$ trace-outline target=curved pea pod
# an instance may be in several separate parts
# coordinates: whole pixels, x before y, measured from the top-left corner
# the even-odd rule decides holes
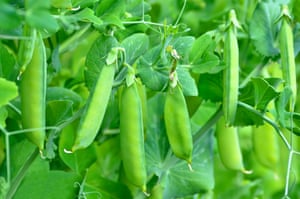
[[[164,108],[164,117],[166,129],[167,136],[172,150],[175,155],[179,158],[186,160],[190,166],[192,161],[193,141],[192,136],[190,120],[188,111],[185,99],[182,90],[178,84],[174,88],[170,87],[167,93]]]
[[[288,8],[287,6],[283,6],[283,15],[281,19],[281,26],[279,34],[279,44],[281,60],[282,73],[285,84],[287,86],[291,89],[293,98],[291,99],[296,100],[297,93],[296,68],[295,62],[294,47],[294,41],[292,29],[290,24],[289,23],[290,17],[289,19]]]
[[[227,30],[225,37],[224,44],[224,56],[225,66],[223,78],[223,109],[225,120],[227,125],[231,125],[234,123],[237,107],[238,99],[239,77],[239,51],[237,38],[236,33],[236,21],[235,12],[231,9],[230,16],[230,23]]]
[[[218,120],[216,127],[216,139],[217,141],[219,154],[222,162],[225,167],[229,169],[242,171],[245,172],[242,155],[240,147],[237,129],[236,127],[230,127],[226,126],[225,120],[223,116]]]
[[[46,73],[47,69],[46,56],[46,50],[41,36],[38,32],[36,39],[34,43],[34,48],[32,58],[28,64],[26,69],[21,78],[20,87],[21,110],[22,114],[22,123],[24,129],[33,129],[32,131],[26,134],[31,141],[38,146],[41,151],[44,147],[45,133],[45,122],[46,100]]]
[[[144,136],[143,127],[142,110],[142,106],[137,87],[135,82],[129,86],[125,86],[122,91],[120,100],[120,140],[121,154],[125,175],[129,182],[138,187],[142,189],[143,192],[146,192],[146,183],[147,177],[145,161]]]
[[[267,123],[257,127],[254,126],[252,131],[253,143],[254,152],[257,159],[261,164],[268,168],[272,169],[276,168],[276,165],[278,165],[279,159],[279,150],[277,134],[276,133],[271,125]]]
[[[99,130],[103,120],[109,100],[113,84],[115,72],[115,63],[110,65],[105,65],[100,72],[92,92],[89,97],[78,126],[77,134],[75,140],[72,150],[73,152],[77,150],[86,148],[93,142]]]

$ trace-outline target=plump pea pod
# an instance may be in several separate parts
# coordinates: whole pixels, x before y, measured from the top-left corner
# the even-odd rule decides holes
[[[164,116],[166,131],[171,148],[174,154],[179,158],[186,160],[190,166],[192,161],[193,141],[192,137],[190,120],[188,111],[185,99],[182,90],[178,84],[174,87],[170,86],[166,96],[166,99],[164,107]]]
[[[34,129],[29,133],[25,133],[33,143],[37,145],[40,150],[44,149],[45,131],[43,128],[45,128],[46,91],[46,73],[47,69],[46,56],[46,50],[41,36],[38,32],[36,39],[34,43],[34,48],[33,55],[31,60],[28,64],[26,69],[21,78],[20,87],[20,95],[21,103],[22,119],[23,129]]]
[[[103,120],[109,100],[113,84],[116,64],[112,64],[110,65],[105,65],[102,69],[95,84],[94,88],[90,95],[87,103],[85,107],[81,118],[79,124],[77,133],[74,144],[72,148],[73,152],[77,150],[86,148],[92,143],[96,136],[99,130]]]
[[[230,127],[226,126],[225,120],[223,116],[218,120],[216,127],[216,139],[217,141],[219,154],[222,162],[225,167],[229,169],[243,171],[244,173],[245,169],[244,168],[242,155],[239,143],[238,133],[236,127]]]
[[[120,138],[121,154],[125,175],[129,182],[136,186],[141,188],[143,192],[146,192],[146,183],[147,177],[145,161],[144,136],[143,127],[142,110],[142,106],[137,87],[135,82],[129,86],[125,86],[122,91],[121,95],[120,110]]]
[[[291,89],[292,93],[292,99],[296,101],[297,92],[296,71],[295,61],[294,48],[294,41],[292,29],[289,23],[290,20],[288,12],[288,8],[287,6],[283,6],[283,10],[282,12],[283,14],[281,18],[281,26],[279,34],[279,43],[281,59],[282,74],[286,85],[287,86]]]
[[[257,158],[258,161],[264,166],[271,169],[275,169],[278,164],[279,160],[279,148],[278,144],[277,135],[273,128],[270,124],[266,123],[264,125],[258,126],[259,127],[254,126],[252,132],[253,143],[254,153]]]
[[[223,85],[223,109],[225,120],[227,125],[232,125],[235,119],[236,112],[237,108],[238,97],[239,77],[239,51],[237,38],[236,33],[236,26],[237,21],[236,19],[234,10],[231,10],[230,15],[230,22],[227,29],[224,42],[224,55],[225,67],[223,75],[224,82]]]
[[[20,75],[24,72],[27,66],[30,62],[32,58],[34,49],[35,47],[35,42],[37,33],[36,29],[33,28],[27,25],[24,25],[23,32],[24,39],[20,41],[20,44],[18,52],[18,62],[21,67],[19,76]]]

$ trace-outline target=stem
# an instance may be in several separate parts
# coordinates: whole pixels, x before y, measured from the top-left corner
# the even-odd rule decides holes
[[[238,104],[243,107],[255,114],[261,117],[264,121],[268,123],[272,126],[273,126],[273,127],[279,135],[280,137],[281,138],[288,149],[290,151],[292,150],[291,146],[288,141],[284,136],[283,134],[277,125],[271,120],[267,117],[263,115],[263,114],[256,110],[251,106],[245,103],[239,101]]]
[[[36,158],[38,156],[39,152],[38,148],[36,148],[33,152],[28,158],[20,169],[14,180],[11,185],[6,197],[6,199],[12,199],[16,191],[23,179],[28,169]]]
[[[179,15],[174,25],[176,26],[179,22],[182,16],[186,6],[186,0],[184,0],[184,3],[182,7]]]
[[[291,169],[292,163],[293,153],[292,149],[289,153],[288,163],[287,170],[286,179],[285,190],[284,197],[287,197],[288,196],[289,188],[289,181]]]
[[[0,132],[1,130],[4,134],[5,138],[6,156],[6,162],[7,182],[10,187],[11,180],[10,163],[10,148],[9,139],[9,135],[8,131],[1,126],[0,127]]]
[[[222,106],[220,106],[216,112],[211,117],[195,134],[193,137],[193,140],[194,144],[198,141],[203,134],[204,133],[208,131],[218,120],[222,115],[223,114],[222,110]]]
[[[248,82],[249,82],[251,78],[257,74],[267,63],[270,60],[268,59],[270,58],[266,57],[262,60],[261,64],[254,68],[249,74],[243,81],[240,85],[241,88],[245,87]]]

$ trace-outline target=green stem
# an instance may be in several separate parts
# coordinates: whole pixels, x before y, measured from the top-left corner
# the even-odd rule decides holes
[[[290,152],[292,150],[291,146],[288,141],[283,134],[278,126],[271,120],[263,114],[255,109],[251,106],[245,103],[239,101],[238,104],[243,107],[255,114],[261,117],[263,120],[271,125],[279,135],[282,140]]]
[[[37,157],[39,153],[39,151],[37,147],[33,152],[28,158],[20,169],[18,173],[13,181],[7,194],[6,199],[12,199],[19,186],[23,179],[28,169],[31,165],[33,162]]]
[[[211,129],[214,124],[215,126],[215,124],[219,119],[222,115],[223,114],[222,110],[222,106],[221,105],[218,109],[204,125],[197,131],[193,137],[193,140],[194,144],[198,142],[198,141],[202,136],[202,135],[210,129]]]

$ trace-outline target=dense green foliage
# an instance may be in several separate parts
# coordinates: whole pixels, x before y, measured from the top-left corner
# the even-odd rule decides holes
[[[0,0],[0,198],[15,199],[69,199],[80,198],[129,199],[158,198],[206,199],[300,198],[300,98],[296,80],[299,76],[300,26],[300,0],[163,0]]]

